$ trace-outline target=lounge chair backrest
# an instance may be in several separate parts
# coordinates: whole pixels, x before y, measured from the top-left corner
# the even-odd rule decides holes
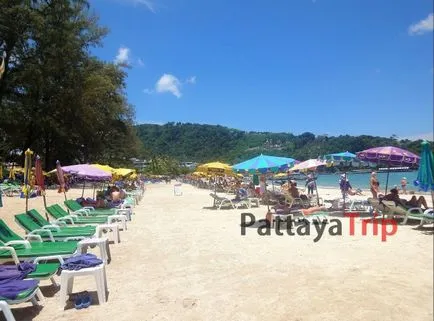
[[[30,232],[34,230],[39,229],[40,227],[33,219],[32,217],[24,213],[23,214],[19,214],[15,215],[15,219],[18,224],[26,230],[26,232]]]
[[[45,225],[49,225],[50,224],[36,209],[32,209],[27,212],[28,217],[29,216],[32,217],[33,220],[41,227]]]
[[[72,210],[73,211],[77,211],[81,209],[82,209],[82,207],[79,203],[74,200],[65,200],[64,203],[68,209]]]
[[[65,215],[69,215],[68,214],[65,210],[65,214],[62,212],[64,211],[61,207],[60,205],[56,204],[49,206],[46,209],[46,210],[50,215],[56,219],[59,219],[65,216]]]
[[[23,240],[22,238],[11,230],[1,218],[0,220],[0,240],[5,243],[15,240]]]

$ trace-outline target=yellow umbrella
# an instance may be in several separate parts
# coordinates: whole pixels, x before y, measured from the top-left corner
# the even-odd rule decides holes
[[[111,174],[115,172],[114,171],[115,169],[108,165],[96,164],[91,164],[91,166],[96,167]]]
[[[226,174],[229,175],[233,175],[233,171],[231,166],[228,164],[223,163],[219,162],[211,162],[209,163],[203,164],[197,167],[197,171],[209,174],[214,174],[218,175],[218,174],[222,175]]]
[[[135,170],[134,169],[122,168],[115,168],[113,172],[115,175],[123,177],[127,176],[135,172]]]
[[[286,173],[279,173],[274,176],[276,178],[287,178],[288,176],[288,174]]]
[[[29,150],[28,148],[25,152],[24,176],[24,181],[23,188],[22,190],[26,198],[26,213],[28,210],[28,195],[31,188],[30,183],[30,178],[32,174],[31,172],[32,166],[32,157],[33,151]]]

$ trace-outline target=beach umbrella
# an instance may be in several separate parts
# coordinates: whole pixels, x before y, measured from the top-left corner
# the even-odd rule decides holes
[[[421,142],[422,150],[420,158],[420,163],[418,171],[417,179],[414,181],[414,185],[418,187],[422,190],[426,192],[430,190],[433,204],[434,206],[434,158],[430,142],[426,141]]]
[[[295,170],[304,171],[316,171],[317,167],[324,166],[326,165],[326,162],[322,160],[316,159],[310,159],[299,163],[293,167],[288,170],[291,171],[297,171]],[[317,199],[317,203],[319,206],[319,195],[317,185],[315,182],[315,188]]]
[[[249,173],[254,174],[259,173],[264,174],[272,172],[275,173],[289,168],[294,165],[295,159],[291,158],[271,156],[261,154],[261,155],[255,157],[240,163],[236,164],[232,166],[233,170],[240,173]]]
[[[64,173],[59,160],[57,160],[56,163],[56,173],[59,185],[58,193],[64,193],[65,200],[67,199],[66,194],[66,186],[65,182]]]
[[[7,177],[11,180],[15,180],[15,171],[13,165],[9,171],[9,176]]]
[[[43,172],[42,168],[42,164],[41,160],[39,156],[36,156],[35,165],[35,174],[36,184],[38,185],[38,189],[43,198],[44,208],[46,208],[47,204],[46,205],[45,185]],[[46,218],[48,222],[49,220],[47,213],[46,212]]]
[[[32,157],[33,151],[29,150],[28,148],[25,152],[24,174],[24,182],[22,191],[24,195],[26,200],[26,206],[25,204],[26,213],[28,210],[28,198],[30,190],[30,186],[29,184],[32,166]]]
[[[389,172],[390,166],[414,166],[419,164],[420,158],[419,156],[411,152],[397,147],[391,146],[386,146],[382,147],[377,147],[358,152],[356,154],[357,158],[361,160],[378,164],[382,163],[387,165],[387,176],[386,181],[385,194],[387,194],[388,183],[389,179]]]
[[[347,151],[345,152],[336,153],[325,155],[324,158],[328,164],[329,163],[330,163],[336,167],[335,162],[339,162],[340,163],[336,166],[343,166],[344,172],[344,179],[347,180],[347,172],[348,168],[351,164],[352,161],[356,158],[356,154],[351,153]],[[345,212],[346,200],[346,195],[347,194],[343,193],[343,208]]]
[[[198,166],[196,170],[197,172],[208,173],[206,174],[222,175],[226,174],[230,175],[234,173],[233,172],[232,168],[229,164],[218,162],[211,162],[209,163],[203,164]]]
[[[259,174],[276,173],[280,171],[284,171],[293,166],[296,160],[292,158],[272,156],[260,154],[260,155],[240,163],[233,165],[232,167],[235,172],[242,173]],[[269,209],[269,202],[267,202],[268,211]],[[266,190],[266,183],[265,188]]]

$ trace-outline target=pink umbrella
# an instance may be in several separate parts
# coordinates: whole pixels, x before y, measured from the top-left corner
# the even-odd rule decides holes
[[[317,167],[326,165],[326,162],[321,160],[315,159],[311,159],[301,162],[288,170],[290,171],[294,171],[299,170],[303,171],[304,170],[315,170]]]
[[[391,146],[385,146],[383,147],[377,147],[358,152],[356,154],[358,159],[369,162],[382,163],[386,164],[389,169],[392,166],[400,166],[404,165],[411,166],[418,165],[420,160],[419,156],[411,152],[397,147]],[[387,174],[385,193],[387,194],[388,183],[389,179],[389,171],[388,169]]]

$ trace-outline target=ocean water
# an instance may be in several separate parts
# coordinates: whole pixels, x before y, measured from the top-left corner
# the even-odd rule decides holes
[[[413,182],[417,177],[417,171],[410,171],[406,172],[390,172],[389,174],[388,191],[396,185],[401,189],[401,180],[404,176],[407,180],[407,191],[418,191],[418,188],[414,186]],[[359,188],[365,190],[370,188],[370,173],[355,173],[351,172],[346,174],[354,190],[355,189]],[[340,172],[335,174],[319,174],[317,178],[317,183],[319,187],[330,187],[339,188]],[[384,191],[386,185],[387,173],[383,172],[377,173],[377,177],[380,183],[380,190]],[[304,180],[298,180],[297,183],[299,187],[304,188]],[[266,183],[271,186],[271,180]]]
[[[407,180],[407,190],[413,190],[417,192],[418,188],[414,186],[413,182],[417,177],[417,171],[411,171],[409,172],[390,172],[389,175],[388,190],[396,185],[401,189],[401,180],[404,176]],[[353,173],[349,172],[347,176],[353,188],[369,189],[370,173]],[[321,187],[339,187],[340,174],[322,174],[318,175],[317,184]],[[377,177],[380,183],[380,190],[384,190],[386,185],[387,173],[383,172],[379,173],[377,171]]]

